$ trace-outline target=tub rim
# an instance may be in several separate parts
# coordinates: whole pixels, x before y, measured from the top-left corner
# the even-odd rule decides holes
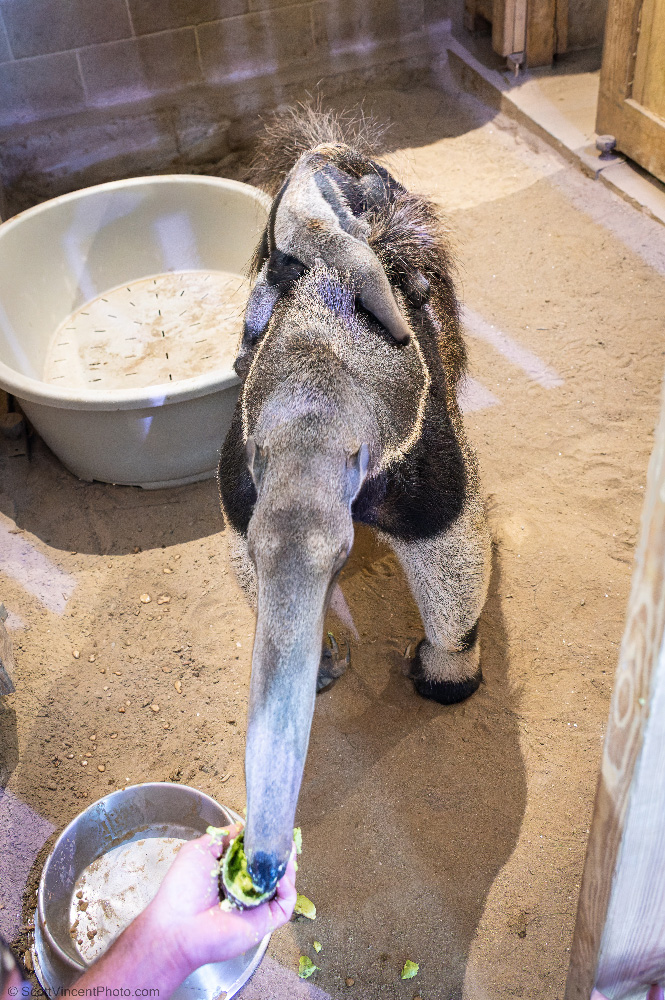
[[[193,399],[237,385],[240,380],[232,369],[217,369],[199,376],[138,388],[107,390],[68,390],[54,386],[39,379],[24,375],[0,360],[0,387],[16,397],[33,403],[62,409],[107,411],[120,410],[147,409]],[[267,194],[254,186],[237,180],[206,175],[173,173],[129,178],[92,185],[63,194],[31,207],[0,224],[0,238],[27,217],[34,217],[58,205],[92,196],[99,192],[157,184],[196,184],[233,190],[248,195],[264,209],[269,210],[272,202]]]

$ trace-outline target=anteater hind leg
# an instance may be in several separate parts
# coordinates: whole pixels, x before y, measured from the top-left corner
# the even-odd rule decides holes
[[[433,538],[409,542],[388,538],[403,567],[421,614],[426,636],[418,646],[411,670],[416,689],[422,695],[446,705],[464,700],[476,690],[482,678],[477,635],[478,619],[486,597],[489,578],[490,544],[480,503],[470,501],[450,528]]]

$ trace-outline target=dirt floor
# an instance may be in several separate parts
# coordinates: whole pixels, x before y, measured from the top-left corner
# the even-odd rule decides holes
[[[378,115],[394,120],[389,161],[403,181],[433,197],[447,213],[460,258],[459,289],[467,308],[472,385],[466,422],[479,456],[494,543],[492,584],[480,631],[485,683],[467,703],[447,709],[419,698],[402,674],[404,648],[420,631],[419,617],[394,557],[361,529],[341,585],[360,639],[352,638],[352,668],[318,699],[298,818],[305,839],[298,887],[318,905],[316,924],[300,919],[273,936],[267,969],[296,969],[299,954],[310,954],[321,968],[312,980],[270,988],[269,972],[260,972],[242,996],[432,1000],[562,997],[608,703],[621,635],[664,362],[665,230],[584,176],[532,136],[474,101],[421,87],[366,95]],[[95,798],[127,783],[168,779],[193,784],[240,811],[244,805],[243,750],[254,618],[231,572],[214,482],[153,493],[77,481],[37,439],[30,459],[3,459],[0,470],[0,596],[12,613],[17,690],[0,709],[3,766],[4,906],[0,926],[14,936],[32,907],[45,841]],[[398,976],[406,958],[421,964],[417,979],[403,983]],[[330,626],[340,638],[350,631],[331,616]],[[315,937],[324,945],[318,958],[310,948]]]

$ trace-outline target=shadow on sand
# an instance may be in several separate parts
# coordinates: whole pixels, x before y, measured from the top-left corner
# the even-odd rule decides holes
[[[485,682],[473,697],[458,706],[444,707],[418,697],[402,672],[405,641],[422,633],[418,614],[393,554],[378,546],[367,529],[360,528],[342,587],[362,640],[353,644],[352,667],[330,692],[318,697],[298,818],[307,835],[300,876],[300,891],[326,902],[318,916],[315,936],[327,945],[317,983],[335,997],[351,976],[363,998],[405,996],[399,973],[406,958],[420,963],[416,992],[441,1000],[461,997],[468,953],[491,886],[517,843],[526,801],[525,769],[520,752],[514,694],[508,683],[508,654],[501,604],[501,569],[498,551],[494,550],[490,593],[481,621],[481,650]],[[297,931],[304,949],[311,931],[300,923]]]
[[[8,459],[1,466],[0,510],[14,520],[17,527],[36,536],[55,549],[93,554],[118,555],[156,548],[165,548],[221,532],[224,528],[215,479],[176,488],[147,491],[137,487],[83,482],[67,471],[43,442],[35,437],[32,458]]]

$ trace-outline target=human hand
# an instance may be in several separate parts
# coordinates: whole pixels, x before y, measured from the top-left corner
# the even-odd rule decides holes
[[[649,989],[646,1000],[665,1000],[663,988],[657,984],[653,984]],[[598,990],[594,989],[591,995],[591,1000],[607,1000],[607,998],[601,993]]]
[[[183,844],[155,897],[144,912],[144,918],[151,931],[167,941],[177,963],[190,972],[204,964],[233,958],[259,943],[263,937],[288,921],[292,914],[296,899],[295,880],[295,851],[293,851],[285,874],[278,884],[276,898],[253,909],[243,911],[222,909],[220,905],[218,875],[218,860],[241,828],[232,826],[221,841],[207,834],[199,839]]]

